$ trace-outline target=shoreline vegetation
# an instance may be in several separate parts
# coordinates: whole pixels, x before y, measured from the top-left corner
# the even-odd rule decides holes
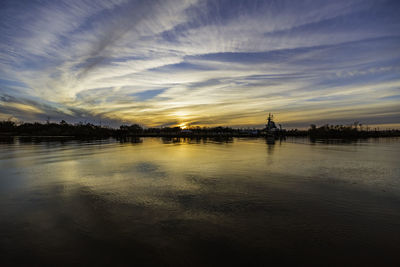
[[[89,123],[85,123],[69,124],[63,120],[59,123],[45,122],[47,123],[17,123],[9,120],[7,121],[0,121],[0,137],[10,137],[14,136],[31,137],[65,137],[88,138],[98,138],[113,137],[117,138],[138,137],[186,137],[191,138],[214,137],[265,137],[267,134],[264,129],[247,128],[213,127],[192,127],[185,129],[178,127],[144,128],[138,124],[126,125],[122,125],[118,128],[113,128],[106,126],[96,125]],[[377,128],[371,129],[360,124],[356,123],[350,125],[332,125],[326,124],[319,127],[311,123],[309,130],[300,130],[296,129],[284,130],[279,131],[274,134],[276,138],[290,136],[307,137],[321,139],[352,139],[378,137],[396,137],[400,136],[400,130],[395,129],[381,130]]]

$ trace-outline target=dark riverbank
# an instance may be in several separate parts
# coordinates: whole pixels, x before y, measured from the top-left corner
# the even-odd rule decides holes
[[[252,128],[242,129],[226,127],[194,127],[187,129],[182,129],[178,127],[148,128],[144,128],[136,124],[128,126],[123,124],[118,129],[104,126],[87,123],[69,124],[64,121],[57,123],[25,123],[17,124],[11,121],[0,121],[0,137],[10,137],[14,136],[31,137],[62,137],[85,138],[102,138],[113,137],[117,138],[138,137],[169,137],[198,138],[219,137],[223,138],[236,137],[262,137],[266,136],[265,130]],[[275,138],[282,138],[288,136],[299,136],[322,139],[330,139],[334,138],[341,139],[351,139],[381,137],[393,137],[400,136],[400,130],[393,129],[385,130],[363,128],[358,125],[345,126],[341,125],[325,125],[318,127],[312,124],[308,130],[300,130],[296,129],[286,130],[281,130],[274,132]]]

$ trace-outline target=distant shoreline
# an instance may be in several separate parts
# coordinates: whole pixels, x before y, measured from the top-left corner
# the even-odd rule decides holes
[[[347,126],[339,125],[330,125],[326,124],[319,127],[313,124],[306,130],[290,129],[292,130],[278,129],[274,131],[269,131],[266,129],[245,128],[240,129],[227,127],[192,127],[184,129],[177,127],[149,128],[144,128],[137,124],[129,125],[122,125],[118,128],[113,128],[87,123],[69,124],[64,121],[57,123],[25,123],[17,124],[11,121],[0,121],[0,137],[35,137],[80,138],[87,139],[112,137],[117,138],[125,138],[156,137],[179,138],[215,138],[250,137],[260,138],[269,136],[276,139],[288,137],[308,137],[312,139],[356,139],[380,137],[396,137],[400,136],[400,130],[393,129],[387,130],[371,129],[360,124],[355,123]]]
[[[215,134],[201,135],[179,134],[151,134],[129,135],[120,136],[118,135],[93,135],[89,136],[83,135],[40,135],[17,135],[1,134],[0,132],[0,139],[15,138],[39,138],[48,139],[73,139],[82,140],[115,138],[116,139],[143,138],[149,137],[154,138],[187,138],[191,139],[214,138],[222,138],[220,139],[229,138],[267,138],[266,135],[235,134]],[[288,137],[299,137],[313,139],[323,139],[330,140],[334,139],[341,140],[352,140],[374,138],[381,138],[400,137],[400,134],[386,134],[376,133],[378,134],[365,135],[348,137],[344,136],[312,136],[308,134],[285,135],[279,136],[275,136],[275,140],[285,139]]]

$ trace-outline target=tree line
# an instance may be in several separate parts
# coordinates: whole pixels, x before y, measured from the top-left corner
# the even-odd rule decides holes
[[[58,123],[49,122],[43,123],[36,122],[32,123],[18,123],[9,120],[5,121],[0,121],[0,136],[64,136],[83,137],[87,138],[94,137],[116,137],[139,136],[229,136],[262,136],[266,133],[263,129],[247,128],[236,128],[217,126],[219,127],[201,127],[197,126],[184,129],[177,127],[145,128],[137,124],[127,125],[122,125],[118,128],[113,128],[106,126],[96,125],[89,123],[82,123],[70,124],[63,120]],[[277,131],[275,134],[279,136],[309,136],[312,138],[361,138],[387,136],[400,136],[400,130],[393,129],[389,130],[370,129],[357,122],[351,125],[332,125],[326,124],[319,127],[312,123],[308,130],[302,130],[294,129]]]

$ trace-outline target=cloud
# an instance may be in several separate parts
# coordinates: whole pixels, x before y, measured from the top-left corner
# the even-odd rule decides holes
[[[25,120],[39,120],[48,115],[56,119],[79,120],[109,120],[112,124],[137,122],[149,126],[171,125],[183,123],[203,125],[261,126],[268,112],[275,112],[280,122],[298,127],[317,121],[334,121],[338,123],[356,118],[367,120],[375,123],[400,124],[396,103],[399,94],[400,68],[400,36],[398,32],[400,21],[396,13],[397,1],[294,1],[207,1],[185,0],[157,1],[30,1],[26,3],[7,1],[0,12],[0,97],[0,113],[2,117],[11,116]]]

